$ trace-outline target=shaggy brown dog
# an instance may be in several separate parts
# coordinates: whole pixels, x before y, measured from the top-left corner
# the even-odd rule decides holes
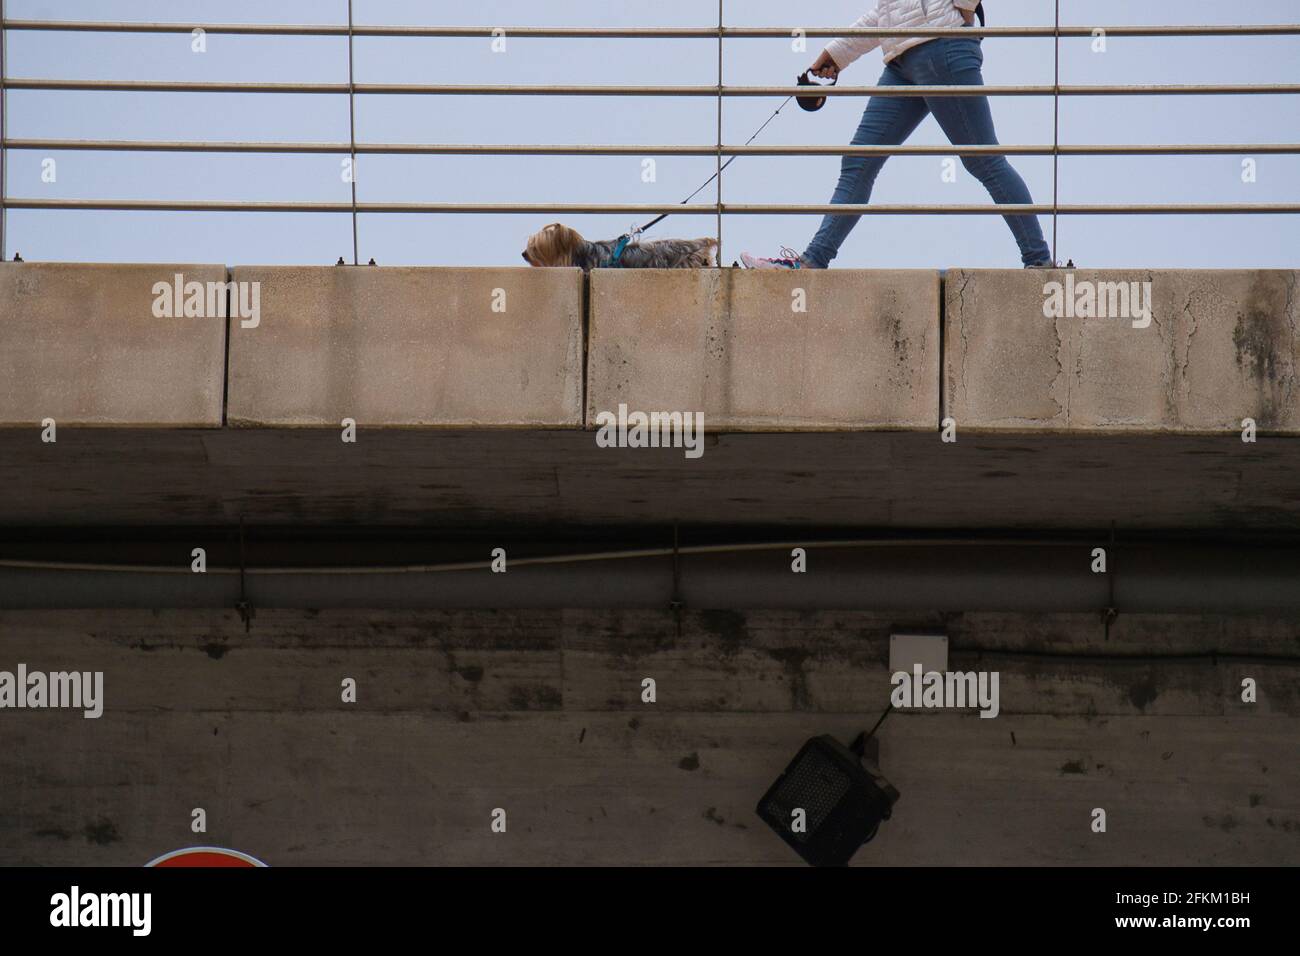
[[[617,263],[613,261],[620,240],[587,241],[576,230],[554,222],[529,238],[523,257],[532,267],[579,267],[585,271],[613,265],[625,268],[715,268],[716,239],[711,238],[688,240],[674,239],[651,241],[632,241],[628,243]]]

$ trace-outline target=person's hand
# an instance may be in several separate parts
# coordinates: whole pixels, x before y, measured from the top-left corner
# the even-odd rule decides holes
[[[828,51],[824,49],[810,69],[811,74],[828,79],[837,79],[840,69]]]
[[[958,9],[967,27],[968,26],[973,26],[975,19],[975,15],[973,11],[962,9]]]

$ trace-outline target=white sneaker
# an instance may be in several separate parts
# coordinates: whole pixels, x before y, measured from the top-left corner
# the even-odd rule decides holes
[[[788,247],[782,247],[780,258],[762,258],[753,256],[748,253],[742,253],[741,260],[745,268],[761,270],[791,270],[803,268],[799,254]]]

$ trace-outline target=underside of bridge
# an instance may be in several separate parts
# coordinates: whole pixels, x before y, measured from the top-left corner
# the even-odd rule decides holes
[[[755,813],[757,801],[809,736],[855,737],[890,707],[899,636],[944,636],[948,670],[999,675],[997,709],[898,707],[875,735],[879,767],[902,797],[857,864],[1294,864],[1300,861],[1300,359],[1296,272],[824,272],[482,270],[7,264],[0,266],[0,696],[5,672],[103,674],[102,712],[8,705],[0,715],[0,859],[10,863],[139,864],[194,840],[192,810],[206,809],[206,841],[280,864],[705,864],[798,862]],[[670,425],[637,433],[636,413]],[[508,812],[508,833],[492,832],[494,810]],[[703,436],[678,427],[701,414]]]

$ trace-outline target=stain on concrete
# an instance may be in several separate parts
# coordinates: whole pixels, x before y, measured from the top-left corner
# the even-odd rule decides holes
[[[508,699],[513,710],[556,710],[562,707],[562,695],[559,689],[548,685],[533,687],[517,686],[511,688]]]
[[[748,636],[746,615],[734,610],[718,609],[720,610],[702,610],[697,614],[700,625],[711,634],[717,637],[727,651],[734,653],[746,642]]]
[[[1068,761],[1060,767],[1061,774],[1086,774],[1087,771],[1082,761]]]
[[[789,679],[792,705],[794,710],[811,710],[811,699],[804,664],[812,656],[806,649],[794,647],[768,649],[768,654],[775,660],[781,663]]]
[[[700,762],[698,753],[692,752],[680,760],[678,764],[679,769],[686,771],[696,771],[700,766]]]
[[[111,820],[101,817],[96,821],[89,823],[84,827],[84,833],[88,843],[104,846],[123,840],[114,824]]]
[[[902,316],[896,313],[891,313],[887,321],[889,336],[892,341],[897,364],[903,366],[909,366],[909,340],[903,331]]]
[[[634,717],[628,721],[627,726],[634,732],[638,730],[640,726],[640,722],[639,718]]]
[[[71,834],[67,831],[60,828],[43,828],[35,831],[35,836],[39,838],[45,838],[56,839],[65,841],[71,838]]]
[[[454,668],[454,672],[464,680],[471,683],[478,683],[483,679],[484,673],[483,667],[476,665],[469,665]]]
[[[1256,420],[1260,426],[1278,425],[1285,417],[1291,403],[1296,375],[1294,353],[1295,331],[1290,325],[1289,309],[1292,298],[1290,286],[1284,291],[1276,287],[1277,278],[1262,273],[1253,284],[1241,310],[1237,314],[1232,338],[1237,367],[1254,382],[1258,404]]]
[[[212,660],[221,660],[230,649],[222,644],[215,643],[209,643],[201,648]]]
[[[716,807],[709,807],[703,814],[704,818],[720,826],[725,825],[726,821],[719,814]]]
[[[1145,680],[1136,682],[1129,689],[1129,700],[1137,708],[1144,711],[1147,705],[1155,701],[1158,695],[1153,675],[1148,675]]]
[[[1262,801],[1262,795],[1254,793],[1249,795],[1249,806],[1253,808],[1259,805]]]
[[[1203,822],[1206,827],[1219,829],[1225,833],[1230,831],[1240,824],[1229,814],[1225,814],[1217,818],[1208,815],[1203,817]]]

